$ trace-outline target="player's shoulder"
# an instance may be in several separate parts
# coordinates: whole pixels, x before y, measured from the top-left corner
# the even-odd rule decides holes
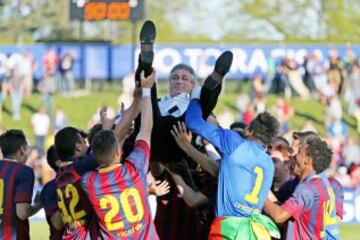
[[[343,188],[341,184],[338,180],[333,177],[330,177],[328,178],[329,182],[334,189],[341,189]]]
[[[18,168],[17,173],[17,175],[24,175],[29,176],[34,175],[34,170],[30,167],[24,164],[20,163],[16,163]]]
[[[45,184],[41,191],[41,195],[40,195],[42,199],[47,195],[51,193],[55,193],[56,192],[56,188],[57,188],[55,179],[54,179],[50,181]]]
[[[87,172],[82,176],[81,177],[81,184],[84,186],[86,186],[94,183],[97,177],[98,173],[97,171],[89,171],[91,172]]]

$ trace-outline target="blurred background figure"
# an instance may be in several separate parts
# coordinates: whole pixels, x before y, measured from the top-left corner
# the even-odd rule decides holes
[[[70,94],[74,92],[75,88],[75,82],[73,72],[73,67],[75,59],[75,53],[72,51],[67,51],[60,61],[60,67],[59,65],[61,77],[60,80],[59,89],[61,92]]]
[[[40,107],[38,111],[33,115],[31,119],[31,123],[33,128],[35,139],[35,146],[39,154],[40,158],[44,156],[45,152],[45,141],[46,137],[49,132],[51,124],[50,118],[47,114],[45,108],[41,107]]]

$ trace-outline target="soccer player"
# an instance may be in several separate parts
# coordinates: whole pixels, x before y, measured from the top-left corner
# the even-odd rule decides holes
[[[33,215],[42,208],[39,197],[35,198],[34,205],[31,205],[32,196],[34,184],[34,171],[29,167],[25,165],[29,152],[29,148],[24,133],[20,130],[8,130],[0,136],[0,145],[4,158],[0,162],[0,239],[30,239],[28,218]]]
[[[249,226],[254,222],[267,228],[273,235],[278,237],[279,234],[275,225],[271,220],[260,214],[265,200],[269,192],[274,174],[274,165],[272,160],[266,152],[265,146],[269,144],[271,139],[277,135],[279,124],[277,120],[268,113],[260,113],[247,127],[245,131],[245,138],[241,137],[237,132],[230,130],[226,130],[206,122],[203,118],[202,112],[199,100],[195,99],[191,101],[187,111],[185,121],[187,128],[205,139],[215,146],[222,156],[220,163],[216,209],[216,218],[212,225],[209,239],[234,239],[238,236],[249,239],[260,231],[254,230]]]
[[[324,159],[332,154],[326,143],[318,138],[309,138],[300,146],[299,151],[296,155],[296,162],[294,172],[300,179],[300,183],[296,188],[292,196],[284,203],[280,206],[266,199],[264,209],[276,222],[280,224],[288,222],[286,239],[298,239],[309,240],[324,239],[327,235],[325,229],[330,220],[333,221],[331,213],[331,205],[332,201],[327,189],[328,187],[319,175],[315,174],[323,169]]]
[[[326,235],[326,239],[339,239],[339,226],[338,222],[342,219],[343,213],[343,189],[339,182],[334,179],[328,178],[324,172],[329,166],[332,160],[332,155],[330,151],[330,153],[324,152],[322,156],[322,161],[318,168],[316,172],[321,178],[325,184],[327,188],[328,193],[330,197],[330,201],[327,206],[329,213],[325,227]],[[292,146],[297,152],[302,144],[306,142],[308,139],[315,138],[320,138],[315,132],[307,131],[309,132],[293,132],[293,139]],[[284,189],[280,189],[279,199],[282,204],[286,199],[290,197],[299,183],[299,178],[295,178],[295,179],[288,181]]]
[[[98,166],[93,154],[88,149],[87,143],[79,130],[72,127],[66,127],[58,132],[55,136],[55,145],[56,153],[59,159],[58,171],[56,179],[58,202],[62,220],[65,225],[66,231],[63,237],[66,239],[85,239],[96,238],[97,234],[96,224],[92,222],[94,213],[90,203],[81,187],[80,177],[89,171],[95,170]],[[139,113],[140,97],[136,88],[134,95],[134,99],[131,106],[124,115],[120,123],[115,126],[114,133],[117,137],[122,138],[127,134],[128,129],[133,121]],[[102,108],[100,112],[101,122],[104,129],[113,129],[115,119],[110,119],[106,117],[106,108]]]
[[[64,232],[65,231],[63,222],[62,221],[58,205],[58,199],[55,179],[54,179],[46,183],[41,192],[40,198],[42,203],[44,204],[44,208],[46,216],[46,219],[49,225],[50,231],[50,240],[61,240]],[[58,166],[57,168],[56,161],[58,160],[55,149],[53,144],[47,151],[46,158],[47,156],[47,161],[50,167],[56,172],[58,171]]]
[[[96,237],[96,231],[92,228],[93,214],[93,210],[82,190],[80,186],[80,177],[87,172],[93,170],[98,166],[92,154],[87,154],[87,147],[85,139],[81,135],[78,129],[71,127],[66,127],[59,131],[55,136],[55,145],[56,153],[59,159],[58,168],[56,179],[58,205],[59,207],[62,220],[65,225],[66,230],[63,236],[66,239],[88,239]],[[93,230],[90,234],[90,229]]]
[[[111,239],[158,239],[147,199],[147,187],[146,176],[149,168],[150,146],[150,142],[152,126],[152,110],[151,105],[150,90],[155,80],[155,71],[147,78],[142,77],[141,85],[142,89],[141,122],[140,131],[136,139],[134,149],[122,165],[120,162],[122,152],[119,141],[111,131],[102,131],[96,134],[91,144],[96,159],[99,164],[99,168],[94,172],[87,173],[82,179],[82,187],[85,191],[89,199],[99,221],[99,232],[100,238]]]

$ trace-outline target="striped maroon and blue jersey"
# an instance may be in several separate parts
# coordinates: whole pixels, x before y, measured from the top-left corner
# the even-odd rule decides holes
[[[330,199],[326,185],[320,177],[312,175],[298,184],[293,194],[281,207],[291,215],[293,219],[288,222],[286,237],[286,239],[295,240],[319,240],[325,238],[325,224],[324,226],[326,212],[324,211],[327,203]]]
[[[46,216],[46,219],[49,225],[50,231],[50,240],[61,240],[64,232],[65,228],[58,230],[52,225],[51,220],[51,216],[59,210],[58,203],[58,199],[55,180],[51,180],[50,182],[46,183],[41,192],[40,199],[41,197],[41,202],[43,203]]]
[[[145,141],[140,140],[135,142],[134,149],[125,161],[123,165],[118,164],[99,169],[95,172],[90,172],[83,176],[82,181],[82,186],[89,198],[99,221],[99,237],[103,239],[158,239],[147,200],[147,186],[146,177],[149,166],[150,149],[148,145]]]
[[[73,158],[69,159],[70,165],[59,168],[56,178],[57,194],[57,199],[58,205],[62,219],[65,225],[66,230],[63,236],[63,239],[95,239],[97,236],[97,229],[95,224],[94,213],[93,209],[82,188],[81,187],[81,176],[87,172],[96,169],[97,165],[93,154],[89,154],[84,157],[78,158]]]
[[[331,177],[328,179],[332,187],[335,194],[336,210],[336,215],[342,219],[343,217],[343,210],[344,194],[342,185],[341,185],[335,178]]]
[[[28,220],[20,220],[16,214],[16,203],[31,203],[35,176],[34,175],[34,171],[29,167],[21,163],[10,160],[1,160],[0,163],[0,239],[30,239],[29,228],[29,224]]]

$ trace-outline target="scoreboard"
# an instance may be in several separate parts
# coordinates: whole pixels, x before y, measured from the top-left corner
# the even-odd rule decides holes
[[[70,15],[71,19],[90,21],[111,20],[117,21],[128,20],[138,20],[143,19],[144,15],[144,0],[70,0]]]

